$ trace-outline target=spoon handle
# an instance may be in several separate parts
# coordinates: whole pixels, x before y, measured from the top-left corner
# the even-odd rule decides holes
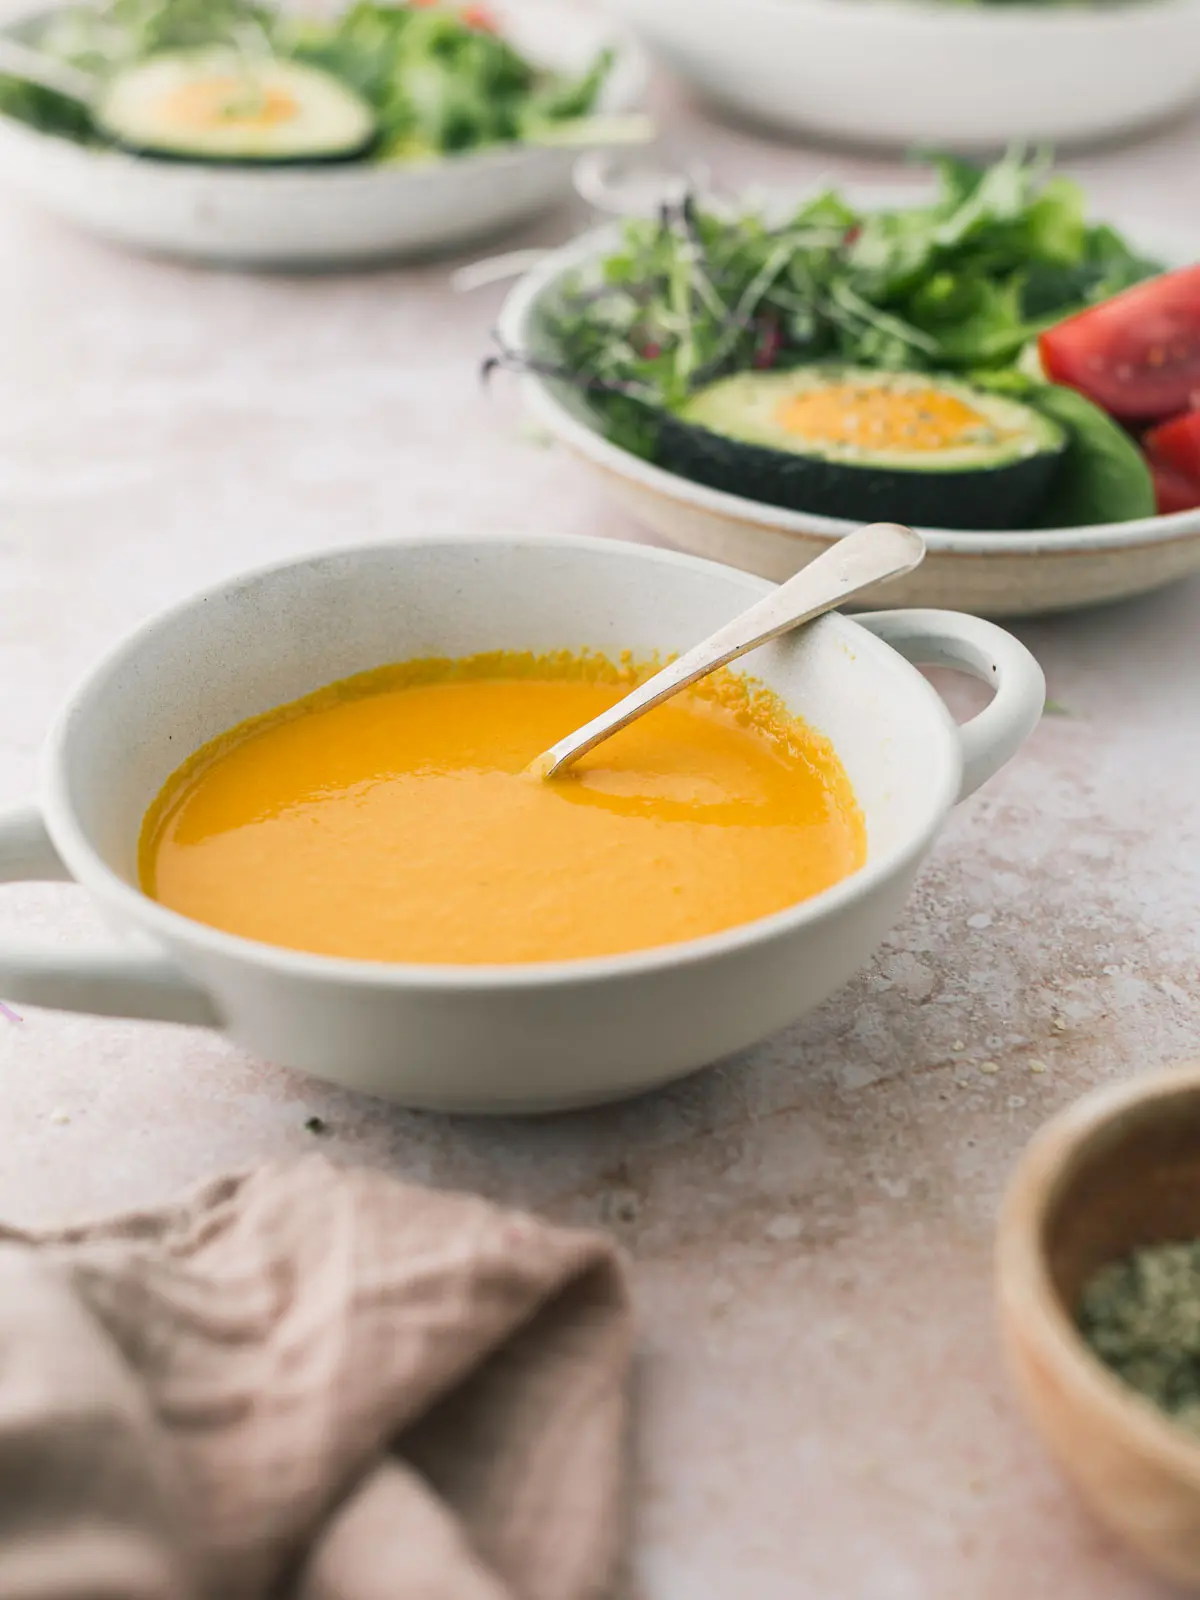
[[[638,687],[609,710],[557,743],[533,765],[542,778],[552,777],[614,733],[692,683],[763,644],[823,614],[865,588],[912,571],[924,557],[924,544],[917,534],[901,525],[882,523],[866,526],[843,538],[775,590]]]
[[[0,73],[48,89],[87,106],[94,100],[98,89],[98,81],[89,74],[34,49],[11,37],[0,36]]]

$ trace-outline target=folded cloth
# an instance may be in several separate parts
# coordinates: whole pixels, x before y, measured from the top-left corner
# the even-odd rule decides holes
[[[0,1597],[4,1600],[565,1600],[588,1600],[607,1591],[620,1553],[631,1320],[625,1276],[615,1248],[601,1236],[559,1228],[468,1196],[424,1190],[315,1157],[216,1180],[176,1206],[41,1235],[0,1228]]]

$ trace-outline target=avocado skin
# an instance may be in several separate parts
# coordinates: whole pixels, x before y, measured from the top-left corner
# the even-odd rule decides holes
[[[244,156],[198,155],[152,150],[119,138],[106,130],[103,135],[113,149],[140,159],[172,166],[267,169],[288,169],[302,167],[326,167],[359,164],[370,158],[380,141],[377,132],[361,145],[341,151],[302,156]]]
[[[664,412],[660,420],[657,461],[666,470],[719,491],[785,509],[850,520],[890,520],[930,527],[987,531],[1030,527],[1051,487],[1061,455],[1048,450],[997,467],[924,472],[836,462],[736,441]]]

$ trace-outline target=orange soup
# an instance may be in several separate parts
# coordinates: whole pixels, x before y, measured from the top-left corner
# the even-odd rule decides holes
[[[645,671],[590,656],[501,655],[407,663],[347,680],[236,727],[195,754],[173,775],[145,817],[139,866],[144,892],[191,919],[258,941],[329,955],[386,962],[513,963],[592,957],[693,939],[781,910],[839,881],[865,860],[865,827],[845,774],[828,743],[789,714],[775,697],[732,674],[719,675],[652,712],[549,782],[529,774],[529,764],[546,748],[617,701]]]

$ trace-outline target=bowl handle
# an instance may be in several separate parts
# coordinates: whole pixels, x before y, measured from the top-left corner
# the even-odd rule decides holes
[[[853,620],[883,640],[914,665],[942,666],[962,671],[995,688],[992,703],[958,729],[962,749],[963,773],[958,799],[965,799],[1007,763],[1037,726],[1045,706],[1045,681],[1041,668],[1030,652],[1013,636],[990,622],[962,613],[934,610],[900,610],[857,615]]]
[[[101,948],[73,953],[0,940],[0,993],[4,998],[56,1010],[220,1027],[221,1020],[207,994],[192,983],[166,956],[149,947],[145,953]],[[25,807],[0,815],[0,882],[73,880],[54,847],[38,810]]]

